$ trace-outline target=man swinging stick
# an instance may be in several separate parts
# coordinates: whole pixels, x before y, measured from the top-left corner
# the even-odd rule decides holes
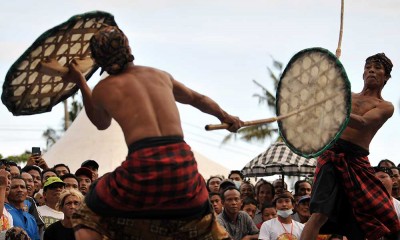
[[[397,233],[400,229],[400,224],[391,201],[390,196],[381,183],[374,175],[374,171],[368,160],[369,148],[370,143],[376,133],[392,115],[394,111],[393,104],[382,99],[381,92],[391,75],[392,65],[391,60],[381,53],[366,58],[363,76],[364,86],[360,93],[352,93],[352,110],[349,123],[340,138],[331,149],[324,152],[318,159],[315,182],[313,186],[310,210],[312,214],[301,235],[301,240],[311,240],[316,238],[320,229],[322,233],[335,233],[347,236],[350,239],[377,239],[383,236]]]
[[[97,64],[110,75],[96,85],[92,93],[75,63],[70,64],[70,70],[64,80],[76,83],[82,92],[85,109],[90,120],[100,130],[109,128],[112,118],[116,120],[122,128],[129,151],[126,161],[112,172],[105,175],[93,184],[85,199],[85,203],[79,212],[73,216],[76,239],[121,239],[128,235],[137,239],[224,239],[229,237],[226,231],[217,224],[211,207],[208,201],[208,193],[202,176],[198,173],[197,164],[189,147],[184,141],[178,110],[175,101],[193,106],[204,112],[215,116],[222,122],[230,125],[229,131],[236,132],[243,124],[239,118],[231,116],[220,108],[218,104],[211,99],[188,88],[176,80],[168,73],[154,68],[134,65],[128,40],[122,31],[116,27],[107,26],[94,35],[90,42],[92,56]]]

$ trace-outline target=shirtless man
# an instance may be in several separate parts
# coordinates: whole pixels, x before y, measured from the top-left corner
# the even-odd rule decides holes
[[[340,138],[331,149],[324,152],[318,159],[315,182],[313,186],[312,197],[310,204],[311,217],[305,227],[301,236],[302,240],[315,240],[321,228],[321,233],[337,233],[346,236],[350,239],[376,239],[400,230],[400,224],[396,216],[393,206],[390,202],[390,196],[384,188],[380,181],[374,177],[374,171],[367,158],[370,143],[376,133],[392,115],[394,111],[393,105],[382,98],[381,91],[391,75],[392,63],[382,52],[366,59],[363,76],[364,86],[361,92],[352,94],[352,110],[349,123]]]
[[[175,101],[195,107],[218,118],[221,122],[230,124],[229,130],[235,132],[244,124],[239,118],[231,116],[221,109],[218,104],[211,99],[188,88],[176,80],[168,73],[154,68],[134,65],[127,37],[116,27],[108,26],[93,36],[90,44],[92,56],[98,65],[110,75],[98,83],[92,92],[75,64],[71,64],[69,73],[64,80],[75,82],[82,92],[86,113],[93,124],[100,130],[108,128],[114,118],[121,126],[129,151],[127,159],[119,168],[97,180],[86,196],[85,203],[81,209],[73,218],[76,239],[103,239],[103,236],[112,239],[123,239],[124,235],[135,236],[139,239],[164,239],[168,238],[191,239],[223,239],[228,237],[226,231],[217,224],[208,200],[208,193],[204,180],[197,170],[197,165],[189,146],[184,142],[179,114]]]

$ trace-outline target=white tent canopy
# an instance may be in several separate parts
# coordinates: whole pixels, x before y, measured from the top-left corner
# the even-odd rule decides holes
[[[125,160],[128,150],[120,126],[113,120],[111,125],[107,130],[99,131],[90,121],[83,109],[69,128],[59,140],[45,153],[43,157],[46,161],[49,167],[59,163],[63,163],[67,165],[73,174],[79,168],[82,162],[89,159],[93,159],[99,163],[99,175],[112,171],[117,167]],[[193,151],[198,164],[199,171],[206,180],[212,175],[222,175],[227,176],[229,170],[223,166],[213,161],[194,151]]]

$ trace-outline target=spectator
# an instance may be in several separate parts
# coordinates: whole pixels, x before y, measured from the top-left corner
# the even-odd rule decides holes
[[[377,167],[385,167],[387,168],[396,167],[396,166],[391,160],[387,159],[384,159],[379,162]]]
[[[53,168],[58,177],[60,177],[60,179],[63,175],[71,173],[70,172],[70,170],[68,166],[62,163],[58,164],[56,164]]]
[[[311,214],[310,213],[309,206],[311,197],[308,195],[304,195],[300,197],[295,207],[295,209],[296,213],[292,216],[292,219],[301,223],[305,224],[308,220],[309,219]]]
[[[39,167],[32,165],[30,166],[25,166],[22,170],[23,172],[27,172],[33,177],[34,185],[35,188],[34,193],[35,193],[39,192],[42,187],[41,171]]]
[[[399,169],[400,168],[394,167],[391,168],[393,175],[393,183],[392,192],[392,196],[398,200],[400,199],[400,173]]]
[[[277,210],[278,217],[267,221],[262,224],[260,231],[259,239],[299,239],[302,231],[305,225],[296,221],[292,220],[292,216],[294,203],[294,199],[291,193],[287,191],[284,192],[276,195],[273,201],[274,205]]]
[[[54,169],[49,168],[47,169],[42,171],[42,182],[43,186],[44,184],[50,176],[51,177],[57,177],[57,175],[55,171],[54,170]]]
[[[95,181],[98,177],[98,173],[99,165],[95,160],[88,160],[84,161],[81,165],[81,167],[85,167],[90,169],[92,171],[93,175],[91,179],[93,180],[91,181]]]
[[[277,179],[275,180],[274,180],[272,184],[275,190],[275,194],[280,194],[287,190],[287,184],[281,179]]]
[[[214,210],[217,215],[221,213],[223,209],[222,200],[220,195],[221,194],[212,192],[209,194],[209,198]]]
[[[79,184],[79,188],[80,192],[84,195],[87,193],[92,182],[92,176],[93,176],[92,172],[89,168],[83,167],[82,167],[78,169],[75,174],[78,179]]]
[[[219,194],[222,195],[222,194],[226,188],[231,187],[235,187],[237,189],[235,184],[232,180],[228,179],[224,179],[220,184],[219,189]]]
[[[30,174],[26,172],[22,172],[21,174],[22,180],[23,178],[26,183],[27,191],[29,197],[34,197],[34,193],[35,187],[32,175],[30,175]]]
[[[65,184],[65,189],[74,189],[79,191],[79,181],[77,177],[73,174],[70,174],[70,173],[62,176],[61,179]]]
[[[1,211],[0,220],[1,222],[0,227],[0,231],[3,233],[7,230],[13,227],[13,220],[11,215],[7,210],[5,206],[7,202],[7,198],[9,194],[10,190],[11,182],[11,174],[7,171],[4,169],[0,169],[0,205]]]
[[[294,186],[295,194],[295,196],[298,196],[311,195],[311,192],[312,188],[311,183],[306,180],[297,180]]]
[[[46,230],[44,234],[44,240],[75,240],[74,232],[72,226],[72,221],[71,221],[73,213],[78,209],[83,201],[84,197],[78,190],[73,189],[69,189],[64,191],[60,197],[57,207],[58,211],[62,211],[64,214],[64,219],[56,222],[50,225]]]
[[[6,204],[6,207],[12,216],[14,226],[20,227],[26,231],[31,239],[36,240],[40,240],[39,234],[38,227],[34,217],[30,214],[24,210],[25,206],[24,202],[27,198],[27,194],[26,183],[21,177],[17,177],[11,180],[11,185],[10,192],[8,198],[9,203]]]
[[[223,179],[219,176],[212,176],[207,180],[206,185],[206,186],[209,192],[214,192],[218,193],[219,191],[220,185]]]
[[[16,163],[12,161],[8,161],[8,163],[10,170],[11,178],[17,177],[20,176],[21,172],[21,170],[17,164],[18,163]]]
[[[246,197],[255,198],[255,192],[253,184],[252,184],[248,181],[243,181],[239,188],[241,195],[242,199],[245,199]]]
[[[264,203],[272,203],[275,194],[275,190],[272,184],[262,179],[257,183],[256,188],[256,199],[258,202],[258,210],[257,208],[256,214],[253,220],[254,221],[256,225],[262,222],[262,214],[261,209]]]
[[[263,222],[270,220],[277,217],[277,212],[275,206],[271,203],[268,202],[264,204],[263,205],[261,209],[262,215],[262,222],[256,225],[259,230],[261,227]]]
[[[228,176],[228,179],[232,180],[235,184],[237,189],[239,189],[241,184],[242,183],[244,179],[244,175],[240,172],[242,171],[236,170],[232,170]]]
[[[57,210],[56,205],[58,202],[60,198],[61,193],[64,189],[65,188],[65,184],[60,178],[56,177],[49,177],[45,183],[44,182],[43,195],[45,199],[46,205],[38,207],[38,210],[43,219],[45,223],[46,228],[52,224],[59,220],[61,220],[64,218],[64,214],[61,212]]]
[[[236,188],[231,186],[226,188],[221,196],[224,208],[223,212],[217,216],[217,220],[227,231],[234,240],[249,239],[253,238],[257,239],[259,230],[258,229],[248,214],[244,212],[239,210],[242,203],[239,190]]]
[[[242,203],[241,210],[247,213],[251,218],[252,220],[255,216],[256,210],[257,210],[257,206],[258,204],[256,200],[252,198],[246,198],[242,200]]]
[[[374,167],[375,172],[375,176],[380,180],[387,191],[390,195],[391,195],[393,183],[393,173],[391,169],[392,168],[384,167]],[[400,219],[400,201],[396,199],[393,197],[391,197],[395,210],[399,219]]]

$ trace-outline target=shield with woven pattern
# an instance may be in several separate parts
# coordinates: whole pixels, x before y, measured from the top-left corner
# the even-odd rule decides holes
[[[314,174],[315,167],[317,162],[315,158],[306,158],[296,154],[289,149],[284,142],[276,142],[269,147],[266,151],[260,154],[249,162],[242,170],[245,177],[258,177],[269,176],[273,175],[280,174],[288,176],[295,176],[310,175]]]
[[[98,67],[91,58],[89,43],[92,36],[103,27],[107,25],[117,26],[113,16],[107,12],[95,11],[73,16],[65,22],[43,33],[17,60],[11,67],[7,73],[5,81],[3,85],[2,100],[10,112],[16,115],[29,115],[47,112],[51,110],[53,106],[69,97],[78,91],[78,87],[73,83],[63,81],[62,78],[68,71],[67,65],[74,59],[77,63],[79,68],[87,80],[91,77]]]

